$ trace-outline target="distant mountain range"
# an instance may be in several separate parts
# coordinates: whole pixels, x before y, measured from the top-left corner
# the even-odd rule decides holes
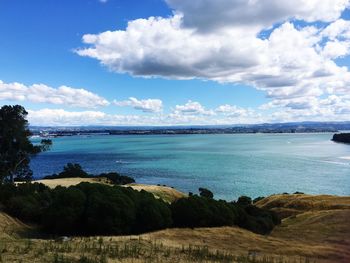
[[[69,126],[51,127],[31,126],[30,128],[34,135],[47,136],[59,136],[82,135],[102,134],[109,135],[130,135],[175,134],[224,134],[247,133],[299,133],[322,132],[335,132],[347,130],[350,130],[350,121],[348,122],[301,122],[279,123],[270,123],[241,125],[221,125],[189,126],[84,126],[76,127]]]

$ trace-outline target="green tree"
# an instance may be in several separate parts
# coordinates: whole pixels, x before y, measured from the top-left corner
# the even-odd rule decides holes
[[[21,105],[10,106],[6,105],[0,109],[0,183],[7,181],[14,182],[15,178],[19,179],[30,180],[32,177],[32,172],[29,167],[30,159],[33,156],[41,152],[49,149],[52,143],[51,140],[42,140],[40,144],[34,145],[30,140],[31,133],[28,127],[28,122],[26,118],[28,113],[26,111]]]

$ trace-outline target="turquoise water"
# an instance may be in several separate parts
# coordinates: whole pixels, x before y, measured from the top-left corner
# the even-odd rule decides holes
[[[248,195],[252,197],[263,196],[275,193],[300,191],[313,194],[327,194],[350,195],[350,145],[341,144],[330,141],[332,134],[255,134],[219,135],[123,136],[95,136],[87,137],[79,136],[54,138],[52,150],[39,155],[32,160],[32,168],[36,179],[56,172],[60,172],[65,164],[69,162],[80,163],[84,169],[91,173],[114,171],[134,177],[138,183],[159,184],[165,184],[186,192],[197,192],[198,187],[206,187],[212,190],[217,198],[232,200],[241,195]]]

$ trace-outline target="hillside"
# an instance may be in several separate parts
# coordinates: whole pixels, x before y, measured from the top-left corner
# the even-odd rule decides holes
[[[0,211],[0,241],[5,241],[12,240],[19,237],[23,234],[28,233],[31,229],[32,228],[24,224],[20,221]]]
[[[201,259],[205,262],[254,262],[252,258],[260,259],[265,262],[350,262],[350,201],[350,197],[298,195],[274,195],[257,202],[259,207],[268,207],[276,211],[284,218],[281,225],[276,227],[270,235],[265,236],[255,234],[246,230],[235,227],[205,228],[191,229],[171,229],[135,236],[92,238],[76,238],[70,239],[66,242],[55,242],[51,240],[30,240],[31,250],[26,252],[21,258],[22,262],[54,262],[49,259],[64,252],[64,257],[79,259],[83,253],[97,260],[92,262],[99,262],[102,251],[107,258],[115,258],[106,262],[193,262],[196,258]],[[28,227],[14,219],[2,213],[0,217],[0,226],[5,230],[1,235],[16,241],[17,251],[24,251],[29,242],[19,238],[18,231],[25,231]],[[9,250],[2,253],[1,258],[10,260],[4,262],[19,262],[19,257]],[[110,247],[118,247],[118,253],[113,252]],[[41,252],[42,247],[46,247],[47,252]],[[236,256],[243,255],[242,261]],[[97,250],[101,246],[106,250]],[[290,212],[292,216],[285,216]],[[0,243],[1,247],[5,243]]]

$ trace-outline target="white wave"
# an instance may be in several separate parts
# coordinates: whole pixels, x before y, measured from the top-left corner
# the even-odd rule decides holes
[[[131,163],[131,162],[120,160],[116,160],[115,162],[119,164],[127,164]]]

